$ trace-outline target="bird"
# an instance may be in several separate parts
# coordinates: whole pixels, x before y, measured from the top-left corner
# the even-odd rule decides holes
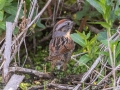
[[[51,62],[52,71],[56,66],[57,70],[60,70],[62,68],[63,71],[67,69],[66,68],[68,62],[71,58],[72,53],[75,47],[75,45],[73,41],[70,36],[70,33],[72,29],[73,25],[73,21],[72,21],[68,19],[64,19],[60,20],[54,25],[52,35],[52,39],[50,40],[49,47],[49,53],[48,60],[52,61]]]

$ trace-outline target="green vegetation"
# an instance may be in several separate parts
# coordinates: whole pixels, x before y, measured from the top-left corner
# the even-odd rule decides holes
[[[28,57],[26,54],[26,50],[23,45],[21,45],[20,52],[20,63],[17,54],[16,56],[16,61],[19,67],[24,66],[24,68],[28,68],[47,73],[51,72],[55,75],[54,76],[55,82],[62,84],[75,85],[79,83],[73,83],[73,81],[78,81],[82,80],[76,75],[81,75],[80,77],[82,78],[82,74],[86,73],[91,67],[98,57],[101,55],[103,56],[101,60],[90,75],[91,75],[91,79],[90,77],[85,81],[81,87],[83,88],[88,87],[86,83],[90,83],[91,87],[91,88],[96,86],[93,86],[97,84],[114,69],[116,68],[116,70],[111,75],[111,77],[106,78],[109,82],[104,84],[107,84],[106,87],[114,87],[115,89],[115,79],[117,82],[117,78],[119,78],[120,72],[118,71],[117,70],[120,63],[120,38],[116,38],[119,32],[120,35],[119,27],[120,13],[120,0],[84,0],[84,2],[79,2],[81,3],[80,7],[78,2],[75,2],[78,0],[69,0],[62,3],[61,1],[61,4],[57,3],[59,7],[56,9],[55,3],[51,3],[49,8],[43,13],[42,17],[37,20],[29,29],[28,31],[28,35],[26,37],[26,41],[27,51]],[[51,35],[53,25],[57,20],[64,18],[68,18],[70,17],[75,23],[71,36],[72,40],[76,43],[75,49],[73,53],[73,56],[67,65],[67,70],[65,71],[57,71],[56,69],[52,72],[51,67],[50,62],[44,60],[49,54],[48,49],[49,43],[51,36],[49,37],[47,36]],[[5,26],[5,22],[7,21],[14,22],[15,17],[18,9],[18,1],[16,0],[0,0],[0,34],[1,36],[6,29]],[[26,76],[23,82],[21,83],[19,88],[22,90],[27,90],[29,86],[30,87],[36,85],[40,86],[41,85],[43,86],[44,90],[47,90],[47,85],[52,81],[48,79],[41,79],[31,75],[26,74],[25,76]],[[21,23],[24,10],[23,6],[20,12],[19,18],[18,27],[16,27],[14,33],[16,36],[20,33],[19,28],[19,23],[20,21]],[[47,2],[43,0],[41,1],[38,0],[38,11],[40,11],[46,3]],[[30,0],[26,0],[26,5],[27,9],[26,16],[28,16],[28,14],[30,6]],[[99,33],[94,32],[90,26],[94,27],[97,30],[99,30]],[[37,15],[37,9],[34,13],[33,18]],[[96,78],[98,74],[99,76],[94,82],[93,78],[95,76]],[[50,15],[51,12],[56,14],[52,16],[53,15]],[[56,18],[55,22],[54,22],[53,18]],[[103,89],[102,85],[99,89]],[[25,57],[27,61],[24,63],[25,59]],[[0,82],[2,81],[0,76]],[[11,66],[13,62],[14,64],[14,61],[12,61]],[[67,80],[63,82],[62,80]],[[115,35],[114,37],[112,36]]]

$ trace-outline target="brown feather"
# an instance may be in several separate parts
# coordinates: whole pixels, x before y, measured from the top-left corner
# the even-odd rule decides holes
[[[71,58],[72,52],[74,50],[74,46],[75,46],[73,41],[70,37],[70,32],[72,28],[72,21],[68,20],[68,25],[67,23],[67,19],[62,19],[64,20],[59,20],[61,21],[57,22],[53,29],[53,33],[52,38],[49,44],[49,55],[48,60],[49,60],[51,61],[52,69],[54,69],[54,66],[61,67],[62,65],[63,69],[64,70],[66,69],[66,65],[69,59]],[[64,22],[66,23],[63,23]]]

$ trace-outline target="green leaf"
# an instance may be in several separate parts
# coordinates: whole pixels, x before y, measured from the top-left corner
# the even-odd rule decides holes
[[[106,4],[106,0],[100,0],[100,1],[104,6]]]
[[[3,19],[4,14],[3,11],[0,11],[0,21],[4,20]]]
[[[81,57],[79,60],[79,64],[80,66],[84,66],[84,64],[85,64],[89,61],[91,60],[89,56],[86,54],[82,56]]]
[[[97,11],[91,11],[93,12],[89,13],[89,16],[90,18],[95,17],[99,17],[101,14]]]
[[[8,14],[16,15],[17,9],[17,7],[12,6],[8,6],[4,8],[5,12],[10,13]]]
[[[14,32],[15,35],[18,34],[19,28],[17,27],[15,27]]]
[[[14,22],[15,16],[14,15],[10,15],[10,16],[6,18],[6,21],[13,22]]]
[[[89,8],[90,6],[88,2],[85,2],[84,7],[83,5],[83,10],[82,11],[78,11],[76,14],[76,19],[79,20],[84,16],[87,16],[85,15],[90,16],[88,15],[87,14],[88,10],[89,12]]]
[[[97,36],[95,36],[90,40],[89,44],[91,45],[95,43],[97,38]]]
[[[5,3],[4,9],[6,6],[9,6],[13,3],[10,3],[14,0],[7,0]]]
[[[5,30],[5,22],[0,22],[0,28],[4,30]]]
[[[111,10],[110,15],[108,19],[112,21],[113,22],[117,19],[115,18],[120,18],[116,15],[115,14],[115,10]]]
[[[106,40],[107,38],[107,32],[100,32],[98,35],[97,40],[101,41],[102,40]]]
[[[14,0],[8,0],[6,2],[10,3]]]
[[[115,15],[120,16],[120,7],[119,9],[115,11]]]
[[[117,67],[120,63],[120,54],[119,54],[116,59],[116,65]]]
[[[109,53],[104,51],[101,51],[98,53],[106,56],[109,56]]]
[[[88,39],[87,38],[84,32],[82,33],[78,31],[76,31],[80,37],[84,40]]]
[[[38,20],[38,22],[36,24],[37,26],[43,29],[45,28],[45,25],[40,22],[40,20]]]
[[[111,27],[108,23],[104,22],[88,22],[91,24],[99,24],[103,26],[105,28],[110,28]]]
[[[107,5],[111,5],[114,4],[113,0],[106,0],[107,4]]]
[[[117,1],[115,9],[115,13],[119,18],[120,16],[120,0],[117,0]]]
[[[96,1],[97,0],[87,0],[91,5],[97,9],[97,11],[101,13],[102,15],[103,13],[102,8],[100,6]]]
[[[111,62],[110,57],[108,57],[108,64],[111,65],[112,65]]]
[[[77,33],[73,33],[72,35],[71,33],[71,37],[73,41],[77,43],[83,47],[85,46],[85,42],[84,41]]]
[[[5,12],[7,12],[7,13],[15,16],[17,12],[17,7],[11,5],[9,6],[8,6],[4,8]],[[23,15],[23,10],[21,10],[20,13],[19,17],[22,17]]]
[[[111,13],[112,9],[111,11],[111,6],[106,6],[106,10],[104,14],[103,13],[104,21],[105,19],[107,23],[108,22],[108,18],[110,20],[112,20],[112,18],[109,18]]]
[[[101,40],[102,43],[106,46],[108,46],[108,41],[106,40]]]
[[[91,33],[90,31],[87,35],[87,39],[90,37]]]
[[[78,11],[76,14],[76,19],[79,20],[84,16],[85,16],[86,12],[85,14],[85,11]]]
[[[104,14],[105,12],[106,14],[105,10],[106,12],[106,6],[104,2],[100,2],[101,0],[100,1],[96,1],[96,2],[101,8]],[[103,1],[104,0],[102,0],[102,1]]]
[[[0,10],[2,10],[5,4],[6,0],[0,0]]]
[[[2,35],[2,31],[4,30],[0,30],[0,35]]]
[[[116,56],[117,58],[120,53],[120,42],[119,42],[116,48]]]

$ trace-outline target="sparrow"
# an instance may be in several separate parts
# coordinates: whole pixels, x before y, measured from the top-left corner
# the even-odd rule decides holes
[[[71,58],[72,53],[74,49],[75,45],[73,41],[70,36],[70,32],[71,32],[73,26],[73,22],[71,20],[67,19],[63,19],[59,21],[58,21],[53,28],[52,38],[49,44],[49,53],[48,60],[52,61],[51,62],[51,66],[53,70],[55,67],[59,70],[62,68],[63,71],[67,69],[66,68],[68,62]]]

